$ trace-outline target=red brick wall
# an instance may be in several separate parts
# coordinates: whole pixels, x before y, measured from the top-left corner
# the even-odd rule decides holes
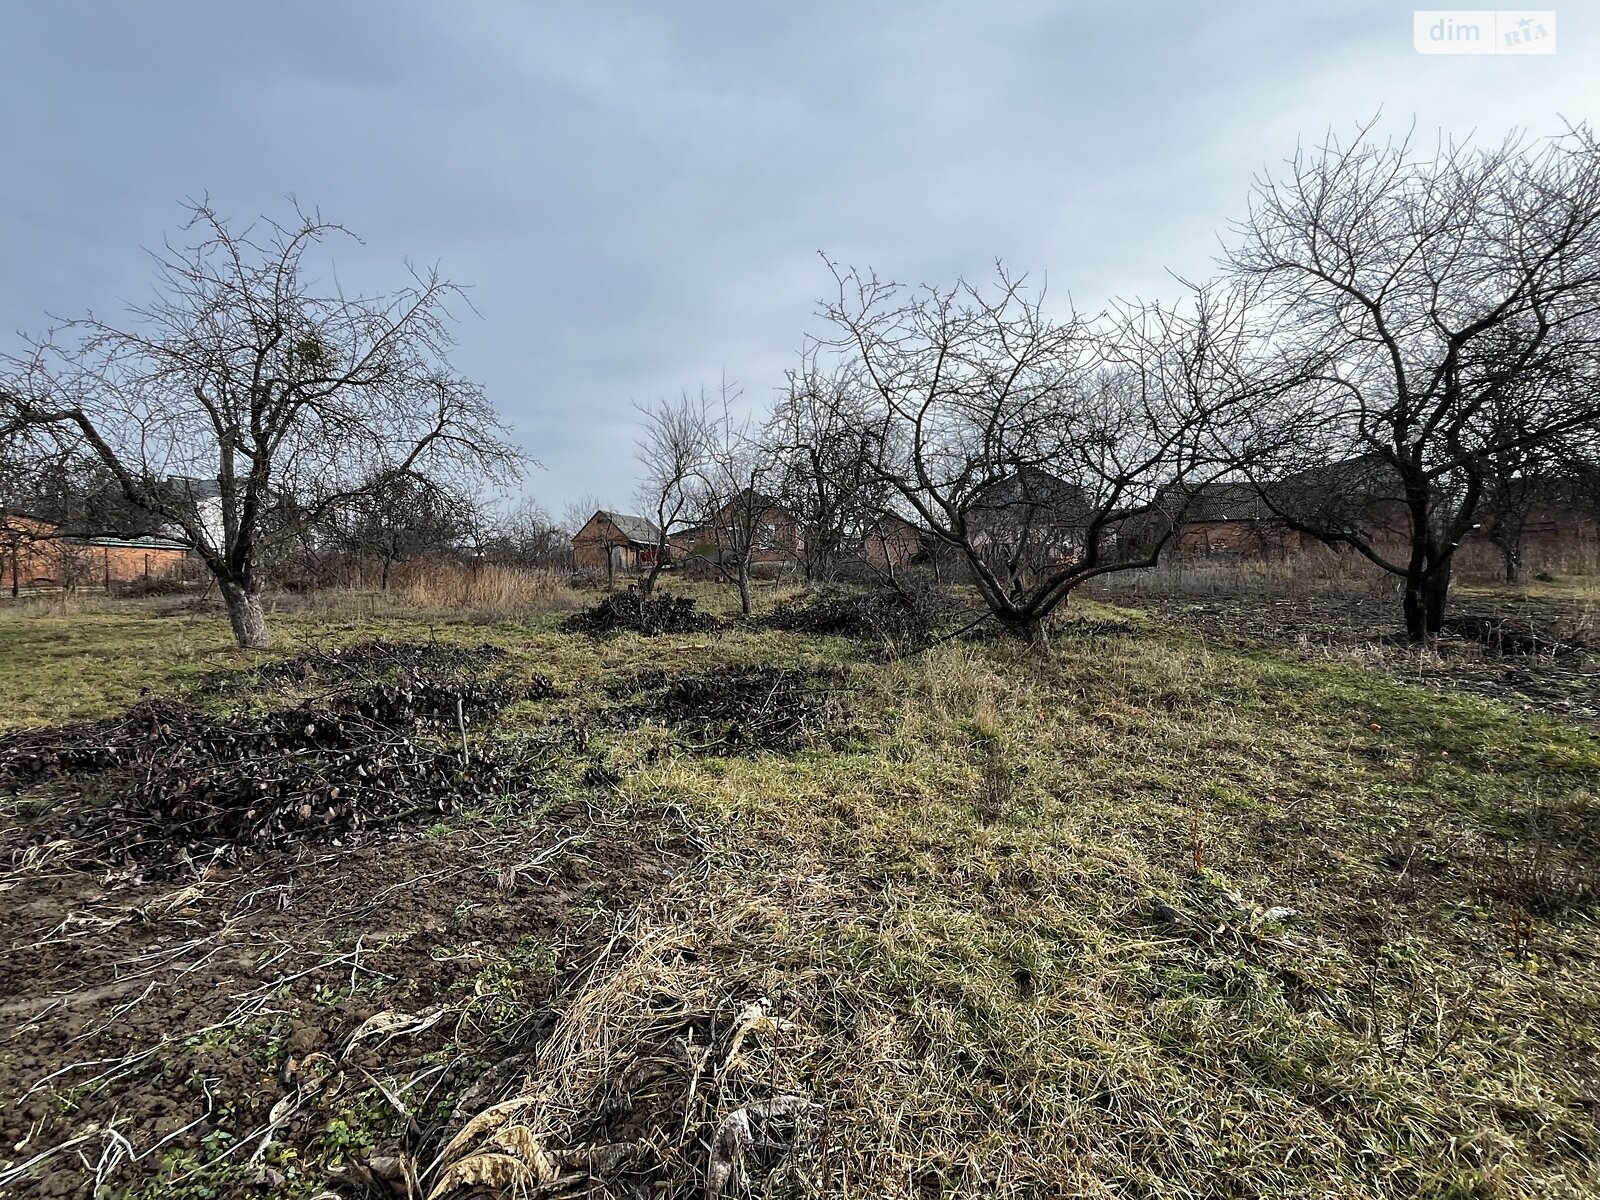
[[[640,559],[636,550],[615,523],[597,513],[573,538],[574,566],[581,570],[607,570],[610,551],[614,548],[622,550],[622,570],[632,570],[638,566]]]
[[[1247,556],[1252,555],[1275,556],[1289,554],[1303,547],[1306,539],[1299,533],[1269,524],[1242,520],[1234,521],[1187,522],[1179,530],[1176,548],[1180,554],[1193,555],[1220,554]]]
[[[28,542],[13,539],[0,544],[0,587],[8,591],[14,586],[102,586],[150,578],[164,578],[182,573],[188,556],[185,550],[171,548],[101,547],[70,539],[47,539]]]

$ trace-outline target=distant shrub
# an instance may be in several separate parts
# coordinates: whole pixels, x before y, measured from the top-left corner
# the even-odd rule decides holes
[[[154,577],[142,578],[112,584],[113,594],[124,597],[167,596],[185,594],[198,590],[197,585],[181,579],[173,578]]]

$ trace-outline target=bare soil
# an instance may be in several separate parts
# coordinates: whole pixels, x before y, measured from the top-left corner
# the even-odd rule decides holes
[[[6,970],[0,980],[0,1092],[21,1102],[0,1109],[0,1137],[13,1164],[81,1137],[77,1150],[52,1157],[37,1178],[14,1178],[4,1190],[10,1196],[83,1196],[100,1180],[154,1179],[180,1195],[187,1155],[214,1158],[223,1137],[240,1165],[232,1194],[281,1195],[295,1163],[366,1163],[438,1148],[472,1084],[535,1045],[552,1020],[543,1001],[603,946],[610,926],[604,914],[638,903],[683,867],[689,846],[669,815],[648,823],[609,821],[580,806],[495,827],[477,826],[443,835],[408,833],[353,849],[260,857],[178,889],[163,883],[107,889],[96,871],[68,867],[12,876],[0,927]],[[394,1102],[374,1101],[373,1079],[412,1080]]]
[[[144,1195],[313,1195],[331,1182],[350,1195],[416,1190],[404,1176],[433,1159],[465,1120],[491,1102],[555,1024],[551,998],[571,991],[615,940],[618,914],[637,911],[701,854],[680,807],[622,817],[606,810],[619,774],[595,759],[573,790],[591,732],[651,721],[666,727],[674,747],[695,755],[796,751],[838,720],[824,680],[805,670],[729,665],[693,673],[635,671],[607,687],[611,708],[555,717],[545,706],[564,697],[544,676],[509,671],[501,649],[380,641],[305,652],[240,672],[202,676],[183,699],[145,698],[122,716],[0,735],[0,857],[0,949],[8,968],[0,979],[0,1196]],[[595,1117],[601,1152],[632,1141],[621,1102]],[[583,1171],[621,1176],[650,1167],[649,1156],[621,1151]],[[514,703],[529,715],[513,730],[492,725]]]

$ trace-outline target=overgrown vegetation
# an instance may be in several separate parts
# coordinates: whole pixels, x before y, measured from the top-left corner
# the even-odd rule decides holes
[[[0,1051],[7,1096],[0,1191],[21,1196],[85,1194],[100,1176],[113,1195],[418,1194],[613,1195],[1582,1197],[1600,1190],[1600,1145],[1591,1062],[1600,1038],[1599,744],[1589,728],[1258,642],[1208,640],[1181,623],[1080,603],[1044,662],[1012,643],[948,642],[888,661],[863,661],[858,642],[734,621],[719,636],[577,637],[540,621],[437,629],[386,619],[322,626],[302,656],[245,664],[239,688],[287,689],[290,705],[325,704],[372,673],[440,667],[551,683],[548,698],[505,708],[495,738],[541,748],[545,788],[399,823],[389,839],[330,854],[263,859],[252,872],[101,889],[56,852],[27,851],[38,798],[12,801],[4,1008],[18,1027]],[[104,615],[81,632],[80,656],[116,652],[157,695],[224,703],[180,641],[145,638],[141,619]],[[71,618],[0,620],[25,669],[50,666],[48,633]],[[124,705],[115,678],[81,674],[73,709]],[[388,650],[333,651],[380,635]]]
[[[143,700],[121,718],[0,735],[0,788],[49,788],[59,801],[89,798],[78,810],[58,807],[46,843],[156,876],[193,872],[195,859],[330,840],[341,845],[407,817],[451,812],[465,802],[539,790],[540,766],[498,742],[485,743],[479,727],[511,703],[553,695],[548,679],[515,680],[480,675],[480,665],[501,655],[494,647],[454,648],[361,643],[342,652],[308,651],[226,682],[263,684],[278,679],[363,679],[360,687],[342,687],[327,696],[259,714],[241,710],[221,719],[189,704],[167,700]]]
[[[867,591],[834,587],[798,594],[775,606],[763,620],[772,628],[796,632],[849,637],[868,644],[900,651],[929,645],[942,634],[956,631],[961,607],[946,590],[924,585],[895,588],[882,587]]]

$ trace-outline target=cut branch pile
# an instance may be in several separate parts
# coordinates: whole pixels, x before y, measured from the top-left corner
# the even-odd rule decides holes
[[[837,705],[827,691],[819,688],[815,677],[803,671],[767,666],[727,667],[695,674],[671,674],[659,671],[641,671],[607,689],[614,696],[633,696],[622,712],[631,719],[652,720],[670,726],[692,739],[692,748],[702,753],[734,754],[756,750],[791,752],[824,733],[838,721]]]
[[[715,631],[721,627],[719,619],[699,611],[695,599],[670,595],[644,596],[631,587],[627,592],[611,595],[592,607],[572,615],[561,626],[566,632],[587,634],[598,637],[629,631],[648,636]]]
[[[794,597],[778,605],[763,621],[771,628],[808,634],[842,636],[874,644],[885,644],[901,650],[930,645],[957,615],[957,605],[946,591],[931,587],[913,587],[900,590],[886,589],[864,592],[831,587]]]
[[[244,671],[217,671],[201,681],[204,689],[221,692],[237,691],[247,684],[284,685],[310,681],[331,682],[367,681],[393,677],[416,679],[473,673],[507,658],[507,650],[495,645],[460,646],[436,642],[398,642],[377,638],[343,647],[312,646],[286,658],[265,662]]]
[[[317,840],[348,841],[362,833],[422,814],[447,812],[465,803],[534,787],[538,770],[524,756],[497,743],[469,745],[468,731],[515,700],[553,694],[547,679],[514,685],[502,680],[454,679],[410,685],[382,683],[264,714],[218,718],[188,704],[158,699],[139,703],[122,718],[0,736],[0,783],[12,789],[52,781],[80,799],[92,788],[92,798],[65,820],[66,834],[85,852],[161,875],[197,856]]]

